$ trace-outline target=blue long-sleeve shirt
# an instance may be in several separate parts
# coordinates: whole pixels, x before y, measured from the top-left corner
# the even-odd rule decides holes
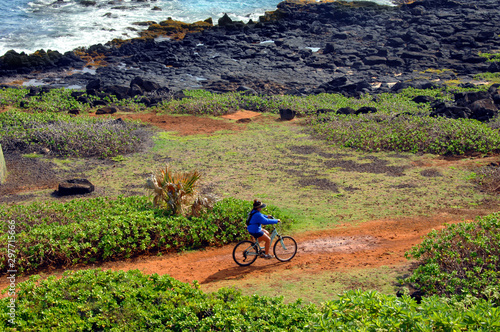
[[[277,224],[278,223],[278,219],[270,219],[266,216],[260,212],[256,212],[252,211],[249,213],[253,213],[253,216],[251,217],[249,226],[247,226],[247,229],[249,233],[258,233],[262,231],[262,229],[261,225],[273,224]]]

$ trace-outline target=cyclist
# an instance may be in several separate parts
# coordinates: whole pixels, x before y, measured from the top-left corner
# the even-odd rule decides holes
[[[277,224],[281,219],[275,219],[271,216],[264,215],[261,211],[267,206],[258,200],[254,200],[253,209],[248,213],[247,222],[247,229],[250,234],[255,238],[261,241],[265,242],[265,253],[262,258],[270,259],[274,257],[269,254],[270,240],[270,236],[268,231],[262,228],[262,225],[273,224]]]

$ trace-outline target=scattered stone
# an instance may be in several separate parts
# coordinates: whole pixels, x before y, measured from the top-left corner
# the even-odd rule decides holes
[[[100,108],[94,113],[97,115],[109,114],[113,114],[117,112],[118,112],[118,108],[114,106],[108,106],[106,107]]]
[[[280,119],[285,121],[289,121],[294,119],[296,115],[296,111],[295,111],[291,109],[279,109],[280,117]]]
[[[243,118],[239,119],[235,122],[238,123],[247,123],[252,122],[252,119],[250,118]]]
[[[90,193],[95,190],[94,186],[89,180],[85,179],[72,179],[61,182],[58,186],[58,190],[57,192],[60,196],[73,195],[81,195]]]
[[[356,114],[361,114],[376,113],[378,111],[375,107],[371,107],[365,106],[364,107],[360,107],[355,113]]]
[[[338,114],[345,114],[343,115],[355,114],[356,112],[353,108],[349,107],[342,107],[344,108],[339,108],[337,111]]]

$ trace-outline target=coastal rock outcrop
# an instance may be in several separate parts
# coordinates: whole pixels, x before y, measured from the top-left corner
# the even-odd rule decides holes
[[[91,49],[94,54],[99,54],[107,65],[96,68],[95,73],[81,72],[60,78],[53,85],[73,85],[88,86],[91,81],[99,80],[102,88],[114,86],[113,91],[124,97],[144,94],[147,98],[156,91],[160,90],[153,99],[164,98],[165,94],[161,89],[149,91],[138,84],[129,85],[136,76],[174,92],[185,89],[204,89],[217,92],[234,91],[243,86],[256,92],[265,94],[284,93],[299,95],[327,92],[341,93],[352,96],[368,93],[391,92],[406,87],[433,87],[448,81],[471,82],[476,74],[500,71],[499,63],[488,61],[488,55],[500,50],[500,13],[497,0],[421,0],[398,6],[382,6],[367,2],[349,2],[307,3],[284,1],[279,4],[277,10],[262,17],[259,22],[235,22],[227,15],[219,20],[219,25],[186,32],[181,40],[167,40],[154,37],[112,43]],[[18,64],[24,62],[6,61],[10,56],[0,58],[0,76],[25,73],[35,68]],[[52,61],[46,68],[54,70],[60,63]],[[61,57],[71,63],[72,56]],[[50,79],[45,79],[46,84],[51,85]]]
[[[498,116],[500,103],[499,92],[500,84],[495,84],[486,92],[470,92],[456,93],[454,96],[454,103],[448,102],[433,102],[431,116],[441,116],[455,119],[462,118],[466,118],[475,119],[479,121],[486,122]]]

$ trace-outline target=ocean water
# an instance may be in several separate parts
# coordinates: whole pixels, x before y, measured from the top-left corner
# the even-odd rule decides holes
[[[115,38],[133,38],[138,36],[137,31],[143,28],[133,24],[134,22],[153,21],[159,22],[170,17],[175,20],[191,23],[211,17],[215,22],[226,13],[234,20],[240,20],[246,22],[250,19],[256,20],[267,11],[275,10],[280,0],[250,0],[246,1],[236,0],[0,0],[0,55],[12,49],[18,52],[32,53],[40,49],[49,49],[64,52],[83,46],[88,46],[99,43],[105,43]],[[391,0],[374,0],[380,4],[391,5]]]

